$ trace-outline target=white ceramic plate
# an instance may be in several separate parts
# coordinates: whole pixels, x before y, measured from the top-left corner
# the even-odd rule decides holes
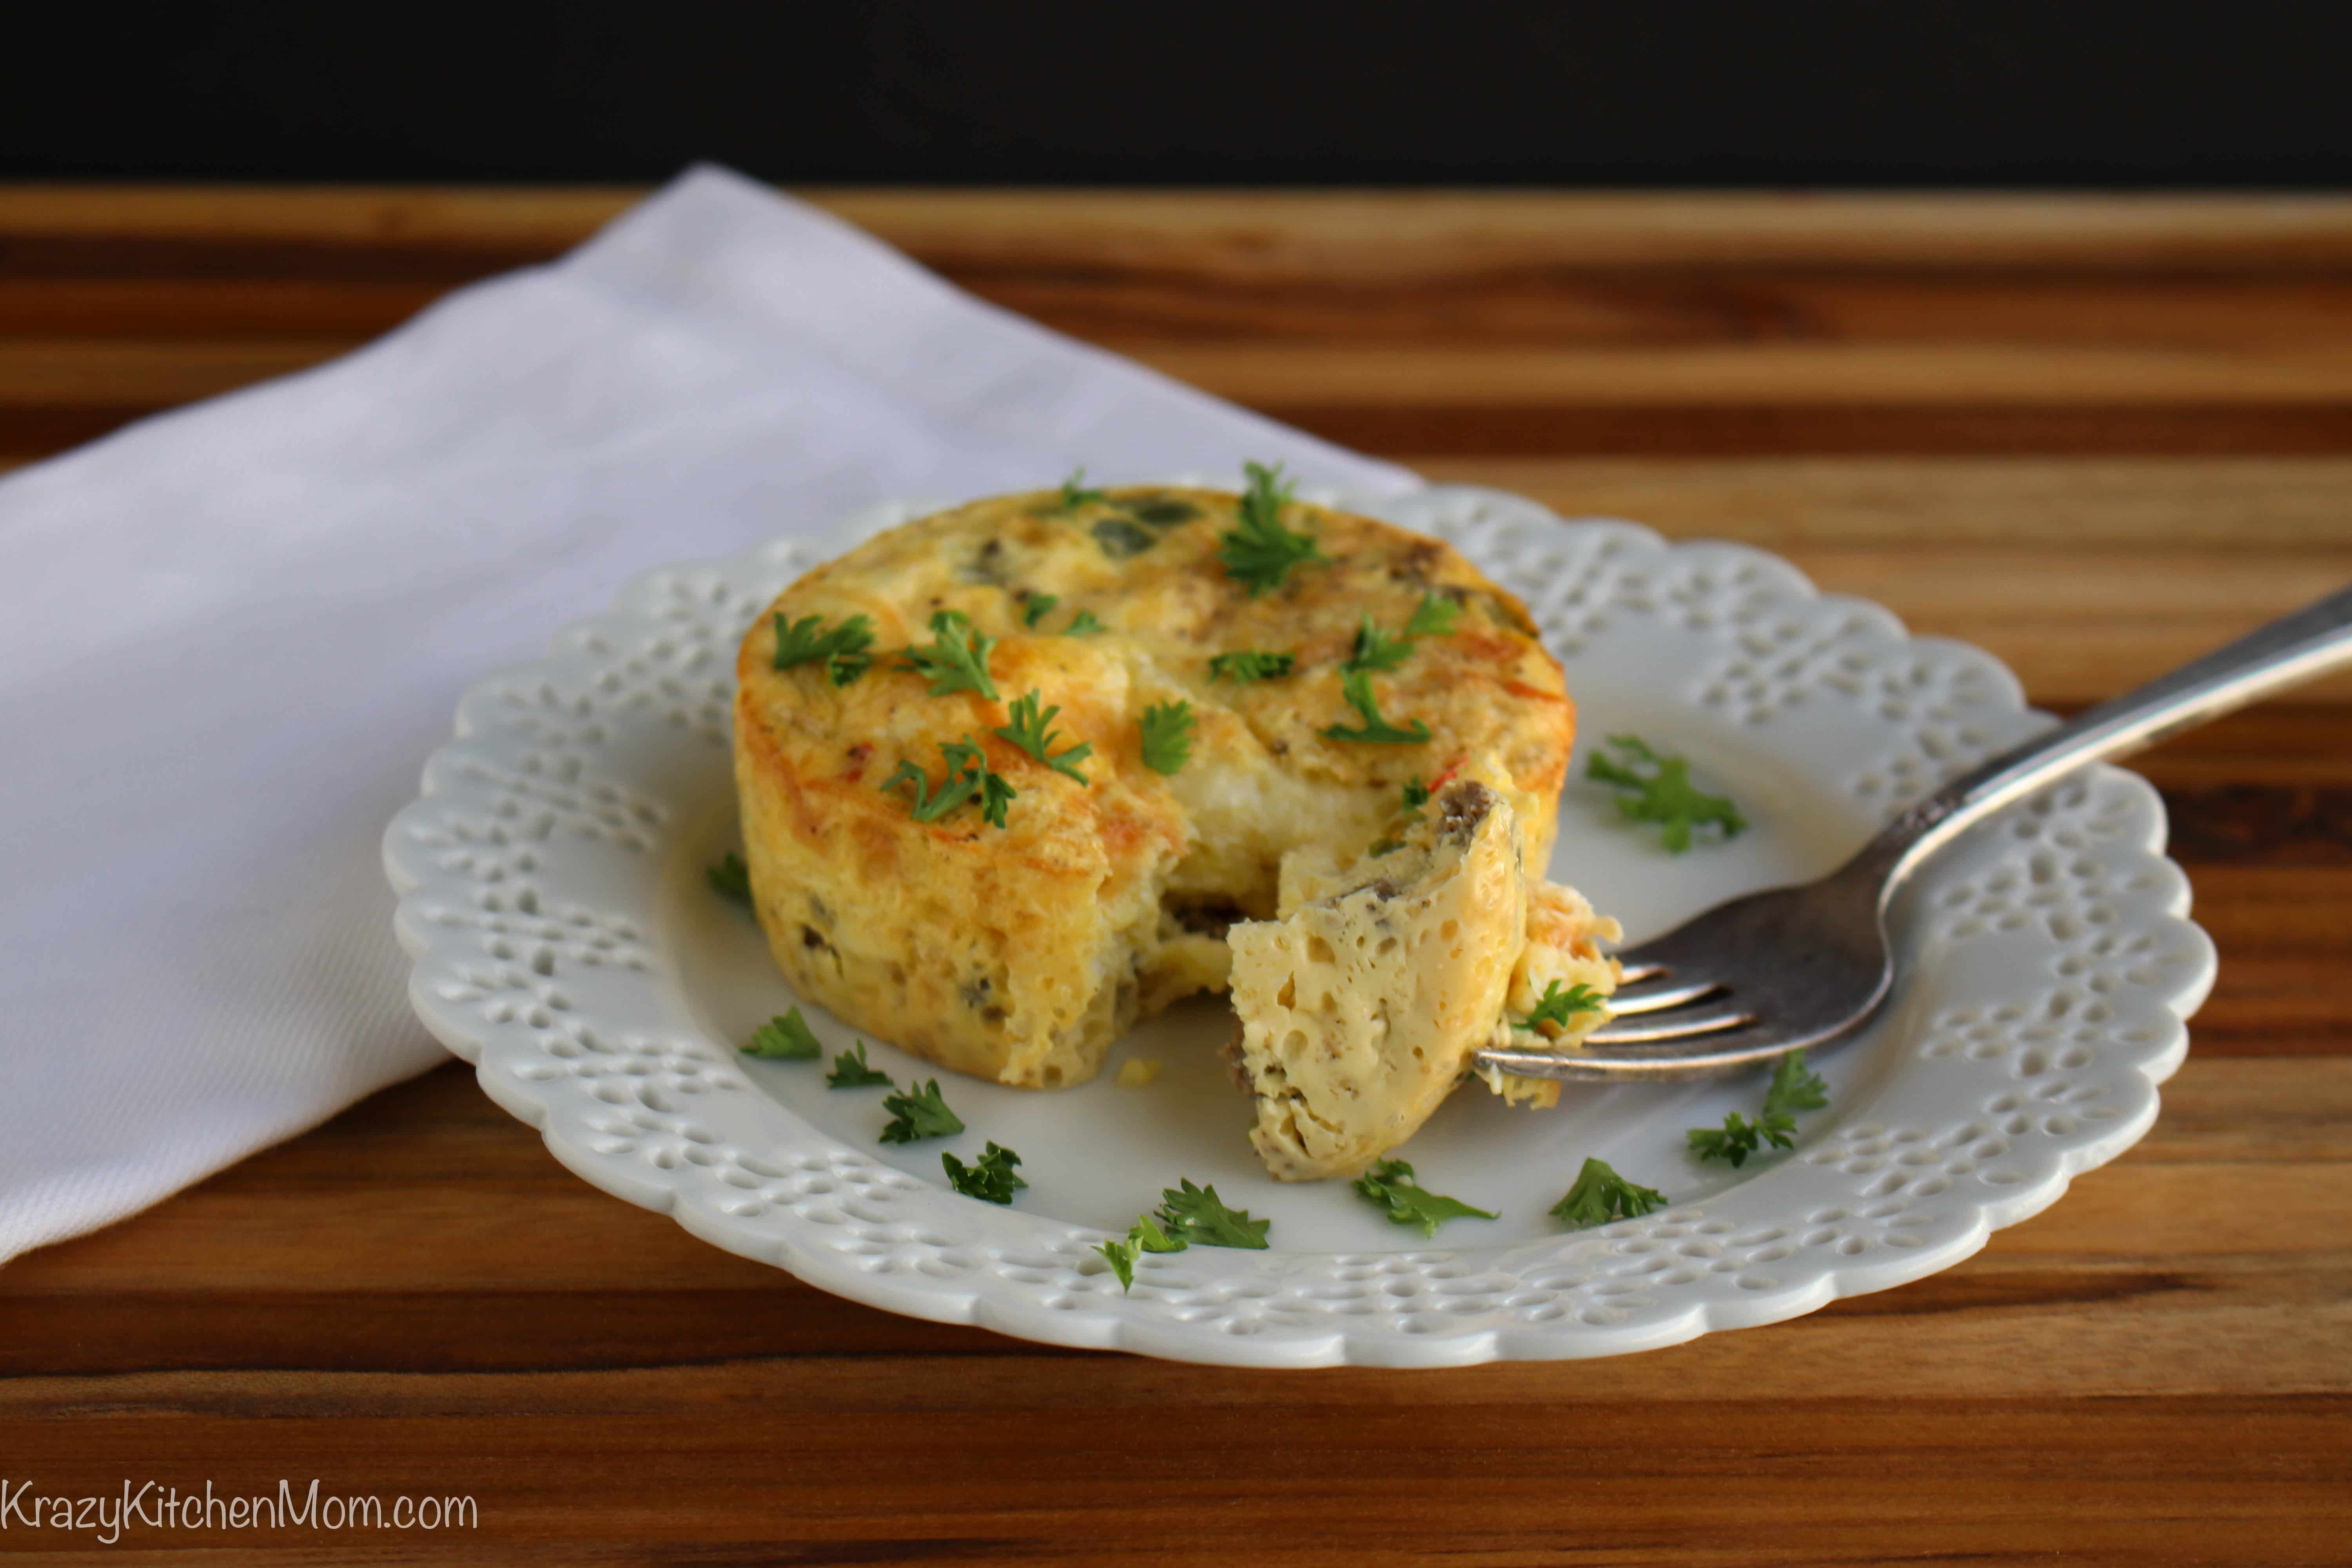
[[[1799,1149],[1732,1169],[1689,1159],[1683,1131],[1757,1105],[1761,1074],[1725,1084],[1568,1088],[1555,1111],[1510,1110],[1475,1085],[1454,1095],[1404,1150],[1428,1185],[1501,1215],[1448,1224],[1433,1241],[1388,1223],[1343,1183],[1284,1186],[1265,1176],[1244,1136],[1250,1114],[1217,1060],[1230,1014],[1202,999],[1138,1027],[1092,1085],[1030,1094],[950,1074],[942,1088],[970,1131],[949,1142],[882,1146],[880,1091],[828,1091],[821,1064],[747,1060],[734,1046],[793,1001],[748,917],[708,890],[702,870],[736,842],[728,734],[734,650],[746,626],[780,588],[837,548],[930,508],[893,504],[853,519],[825,548],[780,542],[736,560],[651,573],[606,613],[563,631],[548,658],[479,683],[384,844],[425,1023],[577,1174],[720,1246],[882,1309],[1049,1342],[1223,1363],[1430,1365],[1621,1353],[1775,1321],[1942,1269],[2060,1196],[2073,1174],[2114,1158],[2147,1131],[2215,968],[2148,785],[2103,766],[2013,809],[1943,854],[1896,910],[1897,992],[1869,1033],[1817,1058],[1832,1105],[1804,1119]],[[1622,521],[1562,521],[1526,500],[1452,486],[1382,502],[1314,496],[1445,538],[1526,600],[1567,671],[1585,739],[1634,730],[1734,795],[1756,826],[1738,840],[1672,858],[1580,778],[1565,790],[1552,875],[1583,889],[1639,941],[1722,899],[1829,869],[1906,799],[2041,725],[2000,663],[1969,646],[1916,638],[1874,605],[1819,595],[1787,563],[1737,545],[1675,544]],[[1129,1294],[1093,1251],[1183,1175],[1272,1221],[1271,1249],[1146,1256]],[[1572,1233],[1547,1215],[1589,1154],[1666,1194],[1672,1205],[1644,1218]],[[1030,1185],[1009,1210],[956,1194],[942,1181],[941,1148],[970,1161],[990,1139],[1019,1151]],[[1150,1089],[1116,1088],[1116,1068],[1132,1055],[1166,1064]],[[937,1069],[880,1044],[873,1061],[902,1079]],[[851,1037],[808,1008],[830,1050]]]

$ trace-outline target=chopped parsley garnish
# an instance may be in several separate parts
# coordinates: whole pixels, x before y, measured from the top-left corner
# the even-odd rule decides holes
[[[1059,603],[1058,595],[1045,594],[1032,594],[1024,605],[1023,611],[1024,626],[1034,629],[1046,614],[1050,613]]]
[[[1400,1160],[1382,1160],[1349,1184],[1356,1193],[1385,1207],[1388,1218],[1394,1224],[1420,1226],[1425,1237],[1433,1237],[1439,1225],[1447,1219],[1462,1217],[1496,1218],[1498,1215],[1477,1209],[1454,1198],[1428,1192],[1418,1184],[1412,1164]]]
[[[1084,469],[1082,465],[1060,486],[1060,510],[1065,511],[1073,510],[1082,506],[1107,500],[1107,492],[1101,489],[1083,488]]]
[[[750,908],[753,902],[747,865],[736,852],[730,850],[719,864],[706,868],[706,877],[710,887],[721,896]]]
[[[1219,557],[1230,578],[1245,585],[1252,598],[1279,586],[1292,566],[1329,560],[1318,551],[1314,534],[1288,531],[1280,521],[1281,510],[1290,502],[1293,485],[1280,479],[1280,468],[1250,462],[1244,464],[1249,484],[1237,507],[1237,527],[1220,536]]]
[[[1827,1105],[1827,1084],[1806,1067],[1801,1050],[1783,1056],[1777,1064],[1758,1120],[1750,1122],[1737,1112],[1727,1113],[1723,1127],[1692,1129],[1685,1134],[1691,1150],[1702,1160],[1723,1158],[1738,1169],[1766,1142],[1779,1149],[1793,1149],[1796,1112],[1820,1109]]]
[[[1048,731],[1053,719],[1061,711],[1058,706],[1040,710],[1041,692],[1034,690],[1013,700],[1010,707],[1010,723],[992,731],[1043,763],[1085,785],[1089,780],[1076,765],[1092,753],[1091,744],[1083,742],[1057,753],[1050,753],[1051,745],[1061,737]]]
[[[830,1089],[851,1089],[891,1086],[893,1081],[889,1075],[873,1068],[867,1062],[866,1042],[857,1041],[853,1050],[837,1054],[825,1079]]]
[[[782,670],[821,660],[834,686],[845,686],[863,675],[871,665],[871,655],[866,652],[874,639],[867,616],[852,615],[833,629],[819,631],[823,618],[814,615],[794,623],[780,612],[773,616],[776,637],[773,668]]]
[[[978,631],[961,612],[944,609],[934,613],[929,623],[936,636],[932,644],[925,647],[908,647],[899,651],[906,662],[896,668],[918,672],[932,681],[929,694],[939,697],[961,690],[973,691],[992,701],[999,699],[988,668],[989,657],[995,640]]]
[[[1686,1134],[1690,1149],[1702,1160],[1725,1159],[1736,1168],[1743,1165],[1748,1156],[1759,1151],[1760,1141],[1769,1141],[1775,1148],[1794,1148],[1794,1119],[1766,1114],[1755,1122],[1748,1121],[1737,1112],[1727,1113],[1722,1127],[1690,1129]]]
[[[1343,697],[1364,721],[1362,727],[1354,729],[1337,725],[1327,727],[1319,732],[1329,739],[1362,742],[1398,743],[1425,743],[1432,736],[1427,725],[1417,720],[1412,721],[1410,729],[1401,729],[1382,719],[1366,670],[1349,670],[1342,676]]]
[[[971,1166],[964,1165],[954,1154],[942,1151],[941,1163],[951,1187],[959,1193],[997,1205],[1010,1205],[1014,1193],[1029,1184],[1013,1171],[1021,1163],[1019,1155],[992,1142],[987,1144],[985,1152]]]
[[[1810,1070],[1801,1050],[1786,1054],[1777,1061],[1772,1080],[1767,1091],[1764,1108],[1767,1114],[1790,1113],[1824,1108],[1828,1103],[1827,1082]]]
[[[1420,637],[1450,635],[1459,606],[1426,593],[1401,635],[1391,637],[1378,628],[1368,612],[1362,616],[1351,655],[1342,667],[1345,670],[1394,671],[1411,656]]]
[[[964,1131],[964,1123],[946,1106],[935,1078],[919,1089],[898,1091],[885,1098],[881,1105],[894,1117],[878,1136],[884,1143],[905,1143],[926,1138],[950,1136]]]
[[[1662,846],[1671,853],[1683,853],[1691,847],[1695,828],[1713,825],[1724,840],[1737,836],[1748,825],[1729,798],[1700,793],[1690,784],[1686,760],[1662,755],[1635,735],[1609,736],[1608,744],[1622,752],[1622,763],[1596,752],[1588,761],[1588,776],[1618,790],[1617,804],[1623,816],[1632,820],[1662,824]]]
[[[1576,1228],[1586,1228],[1616,1220],[1643,1215],[1665,1204],[1662,1193],[1625,1180],[1602,1160],[1588,1157],[1570,1191],[1548,1213]]]
[[[933,823],[970,799],[979,787],[976,775],[958,774],[952,768],[934,793],[927,773],[910,761],[903,761],[879,788],[885,794],[903,782],[911,784],[914,799],[911,814],[918,822]]]
[[[1142,1252],[1169,1253],[1188,1249],[1189,1242],[1166,1232],[1153,1215],[1140,1215],[1125,1238],[1098,1245],[1094,1249],[1108,1261],[1124,1291],[1131,1289],[1136,1261]]]
[[[1413,650],[1412,641],[1403,638],[1391,638],[1379,630],[1368,612],[1361,618],[1352,654],[1341,668],[1349,671],[1366,670],[1393,671],[1400,667]]]
[[[1072,621],[1063,635],[1071,636],[1082,636],[1097,634],[1104,631],[1108,628],[1098,620],[1091,610],[1080,609],[1075,615]]]
[[[1458,604],[1433,594],[1425,594],[1407,624],[1403,635],[1407,639],[1451,636],[1461,607]]]
[[[1108,1260],[1125,1290],[1132,1287],[1135,1263],[1142,1252],[1167,1253],[1185,1250],[1191,1245],[1252,1249],[1266,1249],[1270,1219],[1253,1219],[1246,1211],[1229,1208],[1217,1196],[1213,1185],[1199,1188],[1187,1178],[1180,1178],[1180,1187],[1163,1190],[1161,1205],[1152,1213],[1140,1215],[1125,1238],[1103,1243],[1093,1248]]]
[[[1601,994],[1580,983],[1563,990],[1559,980],[1553,979],[1528,1015],[1517,1021],[1518,1026],[1534,1030],[1546,1024],[1565,1028],[1571,1015],[1580,1012],[1599,1012],[1605,1005]]]
[[[1147,707],[1140,719],[1142,759],[1146,765],[1161,774],[1173,774],[1182,768],[1189,759],[1194,719],[1189,702],[1181,700],[1174,703]]]
[[[783,1016],[775,1017],[755,1030],[748,1042],[740,1048],[744,1054],[770,1059],[816,1059],[821,1054],[821,1046],[796,1006]]]
[[[974,772],[979,783],[982,812],[984,819],[995,827],[1005,827],[1008,804],[1017,796],[1017,792],[1004,778],[989,768],[983,752],[967,736],[965,742],[959,744],[943,744],[941,750],[952,770]]]
[[[1097,1244],[1093,1249],[1105,1258],[1122,1287],[1123,1293],[1131,1290],[1137,1257],[1142,1248],[1135,1230],[1131,1229],[1128,1237]]]
[[[1293,672],[1297,657],[1295,652],[1271,652],[1251,649],[1244,649],[1213,656],[1208,660],[1212,681],[1225,679],[1240,684],[1287,676]]]
[[[1186,1178],[1180,1178],[1180,1189],[1163,1189],[1163,1203],[1155,1213],[1170,1237],[1187,1243],[1234,1248],[1265,1249],[1270,1219],[1252,1219],[1245,1210],[1232,1210],[1219,1200],[1213,1185],[1198,1188]]]
[[[978,798],[984,819],[1000,828],[1005,826],[1007,805],[1018,794],[1003,777],[988,767],[984,753],[968,733],[961,743],[940,743],[949,770],[934,792],[924,771],[909,761],[903,761],[879,788],[886,794],[903,783],[909,784],[915,800],[910,813],[917,822],[934,823],[969,801]]]

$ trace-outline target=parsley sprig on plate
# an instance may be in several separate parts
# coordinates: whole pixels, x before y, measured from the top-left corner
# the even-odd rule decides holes
[[[1586,1228],[1616,1220],[1644,1215],[1665,1203],[1662,1193],[1628,1181],[1598,1158],[1588,1158],[1568,1193],[1548,1212],[1576,1228]]]
[[[1097,1245],[1094,1249],[1107,1259],[1125,1289],[1132,1288],[1135,1264],[1141,1252],[1179,1252],[1192,1245],[1265,1250],[1270,1219],[1253,1219],[1246,1211],[1230,1208],[1218,1198],[1213,1184],[1199,1188],[1187,1178],[1180,1178],[1180,1187],[1163,1190],[1161,1205],[1153,1212],[1140,1215],[1125,1238]]]
[[[821,662],[835,687],[846,686],[863,675],[872,663],[869,649],[874,638],[868,616],[855,614],[830,629],[822,629],[823,617],[812,615],[795,623],[780,612],[773,616],[776,642],[772,666],[778,671],[814,662]]]
[[[726,853],[720,862],[706,868],[707,880],[715,892],[747,908],[751,907],[753,900],[749,879],[748,867],[740,855],[730,850]]]
[[[1451,1197],[1429,1192],[1419,1184],[1411,1163],[1399,1160],[1381,1160],[1349,1184],[1355,1192],[1382,1206],[1392,1224],[1420,1226],[1425,1237],[1433,1237],[1440,1223],[1459,1217],[1496,1218],[1496,1214],[1481,1210]]]
[[[950,1136],[964,1131],[964,1123],[945,1103],[936,1078],[925,1084],[893,1092],[882,1100],[883,1109],[892,1113],[893,1120],[887,1124],[879,1135],[880,1142],[904,1143],[928,1138]]]
[[[926,773],[914,763],[903,760],[878,789],[887,794],[902,784],[910,785],[913,800],[911,814],[917,822],[934,823],[968,802],[978,800],[984,819],[1000,829],[1005,826],[1007,806],[1019,794],[1003,776],[989,767],[984,752],[968,733],[962,742],[940,745],[949,771],[934,790]]]
[[[1723,1159],[1737,1168],[1766,1143],[1783,1150],[1795,1147],[1796,1112],[1823,1108],[1828,1102],[1826,1082],[1807,1068],[1801,1050],[1780,1058],[1758,1118],[1751,1122],[1737,1112],[1727,1113],[1723,1127],[1690,1129],[1685,1135],[1690,1148],[1701,1160]]]
[[[1608,744],[1621,752],[1622,762],[1597,752],[1588,760],[1588,776],[1618,790],[1618,809],[1630,820],[1661,824],[1661,843],[1670,853],[1683,853],[1691,847],[1696,828],[1712,826],[1725,840],[1745,830],[1748,823],[1729,798],[1700,793],[1689,782],[1686,760],[1661,754],[1634,734],[1609,736]]]
[[[1186,1240],[1170,1235],[1152,1214],[1140,1215],[1125,1238],[1098,1245],[1094,1249],[1108,1261],[1124,1291],[1132,1288],[1136,1262],[1142,1252],[1167,1253],[1186,1250],[1190,1244]]]
[[[935,635],[932,643],[925,647],[909,646],[899,652],[904,662],[895,668],[919,673],[930,680],[929,695],[942,696],[964,689],[974,692],[993,702],[999,697],[989,669],[989,657],[996,640],[980,632],[962,613],[944,608],[933,614],[929,624]]]
[[[1429,728],[1420,720],[1410,721],[1409,727],[1400,728],[1382,718],[1370,682],[1370,672],[1363,669],[1350,669],[1342,675],[1342,697],[1364,721],[1359,728],[1335,725],[1323,729],[1320,733],[1328,739],[1370,743],[1426,743],[1432,736]]]
[[[1076,765],[1092,754],[1091,743],[1082,742],[1055,753],[1050,748],[1061,736],[1048,728],[1061,709],[1057,706],[1040,709],[1042,692],[1034,689],[1010,704],[1010,723],[992,731],[1050,768],[1086,785],[1088,777]]]
[[[1019,1155],[990,1141],[983,1154],[968,1167],[951,1152],[941,1152],[941,1164],[953,1191],[997,1205],[1011,1205],[1014,1193],[1029,1184],[1013,1171],[1021,1163]]]
[[[889,1074],[871,1067],[867,1060],[866,1042],[857,1041],[853,1051],[841,1052],[835,1056],[833,1067],[826,1076],[828,1088],[836,1089],[894,1086]]]
[[[756,1029],[740,1049],[745,1054],[767,1059],[814,1059],[821,1055],[820,1044],[796,1006],[785,1015],[774,1017]]]
[[[1279,520],[1283,509],[1291,502],[1293,484],[1281,479],[1280,464],[1271,468],[1251,461],[1244,466],[1249,484],[1237,507],[1237,526],[1220,536],[1219,558],[1231,579],[1245,585],[1252,599],[1279,586],[1294,566],[1329,561],[1320,552],[1314,534],[1287,530]]]
[[[1247,1211],[1230,1208],[1220,1200],[1213,1184],[1198,1188],[1187,1178],[1180,1178],[1180,1188],[1163,1190],[1163,1202],[1155,1214],[1171,1237],[1189,1243],[1233,1248],[1265,1249],[1270,1219],[1252,1219]]]

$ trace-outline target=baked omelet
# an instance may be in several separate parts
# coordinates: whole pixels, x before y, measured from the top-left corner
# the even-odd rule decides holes
[[[1444,787],[1412,819],[1358,854],[1304,848],[1285,859],[1278,921],[1234,926],[1232,995],[1239,1025],[1230,1055],[1238,1079],[1256,1100],[1252,1142],[1277,1180],[1352,1176],[1412,1135],[1471,1069],[1473,1053],[1489,1045],[1570,1051],[1608,1015],[1599,1005],[1532,1027],[1525,1021],[1555,980],[1604,998],[1615,990],[1620,970],[1594,943],[1617,932],[1572,889],[1525,877],[1521,830],[1512,807],[1486,784],[1472,778]],[[1477,1069],[1507,1102],[1556,1104],[1558,1083]]]
[[[1266,480],[1255,495],[1160,487],[1038,492],[984,500],[889,531],[801,578],[755,624],[740,650],[734,759],[754,904],[776,960],[794,988],[855,1026],[949,1067],[1017,1087],[1053,1088],[1086,1082],[1135,1017],[1197,991],[1226,989],[1234,960],[1228,930],[1277,916],[1286,856],[1300,851],[1354,855],[1395,818],[1407,783],[1473,780],[1491,803],[1496,929],[1512,932],[1473,996],[1492,1026],[1524,946],[1525,899],[1509,896],[1523,860],[1545,863],[1574,731],[1563,678],[1521,605],[1445,544],[1368,518],[1286,500]],[[1269,516],[1307,549],[1269,578],[1231,543]],[[949,675],[914,654],[944,642],[977,662],[987,686]],[[982,767],[997,783],[924,821]],[[1034,739],[1046,713],[1045,759],[1000,731]],[[809,641],[853,626],[869,640],[823,645]]]

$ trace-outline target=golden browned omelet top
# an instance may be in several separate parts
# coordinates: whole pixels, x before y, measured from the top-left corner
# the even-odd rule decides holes
[[[1251,818],[1313,813],[1336,785],[1391,793],[1416,775],[1433,785],[1474,764],[1519,796],[1539,864],[1570,751],[1573,719],[1561,675],[1518,601],[1483,577],[1450,546],[1375,520],[1292,501],[1280,513],[1286,528],[1311,532],[1324,560],[1291,566],[1276,588],[1254,595],[1220,563],[1220,538],[1236,527],[1239,496],[1217,490],[1143,487],[1101,492],[1073,506],[1054,490],[987,499],[894,529],[805,575],[771,607],[792,617],[866,616],[875,632],[872,668],[859,679],[835,687],[816,663],[774,671],[772,623],[748,637],[740,660],[746,711],[770,731],[801,787],[855,796],[905,821],[908,803],[877,788],[903,759],[941,776],[940,742],[971,738],[1019,792],[1000,831],[967,806],[930,828],[961,840],[1001,835],[1003,850],[1076,868],[1123,859],[1118,846],[1146,838],[1213,843],[1221,823],[1248,837]],[[1419,720],[1432,733],[1423,745],[1332,740],[1323,731],[1362,722],[1342,696],[1342,675],[1364,619],[1398,637],[1427,595],[1459,607],[1449,635],[1421,637],[1398,668],[1370,677],[1383,719],[1401,727]],[[897,650],[931,640],[931,616],[953,609],[997,643],[990,662],[1000,701],[961,691],[933,698],[924,676],[900,668]],[[1086,786],[1053,772],[992,734],[1014,698],[1034,689],[1057,707],[1055,749],[1089,742]],[[1171,777],[1142,766],[1138,720],[1146,705],[1188,700],[1196,719],[1190,763]],[[1296,654],[1293,674],[1244,683],[1212,679],[1211,658],[1244,648]],[[1286,843],[1315,841],[1316,824],[1262,823]],[[1244,902],[1271,913],[1272,865]]]

